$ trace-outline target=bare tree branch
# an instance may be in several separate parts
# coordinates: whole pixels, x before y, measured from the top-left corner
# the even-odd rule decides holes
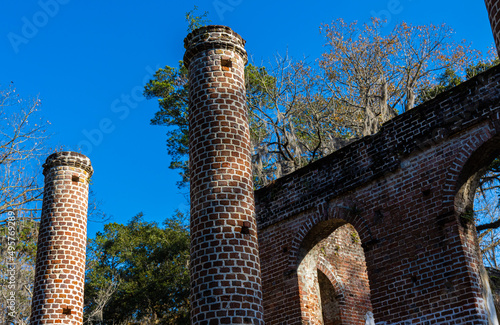
[[[4,214],[9,211],[33,211],[37,209],[42,195],[42,185],[40,185],[40,158],[46,155],[47,151],[44,147],[46,122],[41,121],[37,116],[37,111],[40,104],[40,99],[25,100],[19,96],[14,88],[11,86],[0,91],[0,215]]]

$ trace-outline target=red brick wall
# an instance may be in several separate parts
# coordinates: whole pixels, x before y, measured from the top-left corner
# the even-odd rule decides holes
[[[49,156],[44,165],[45,184],[37,253],[35,281],[32,304],[31,325],[59,323],[64,324],[83,324],[83,293],[85,270],[86,236],[87,222],[88,187],[89,180],[93,172],[89,158],[74,152],[58,152]]]
[[[500,153],[500,67],[494,68],[383,125],[379,133],[362,139],[255,192],[260,250],[257,254],[256,224],[253,215],[249,133],[245,106],[243,69],[246,59],[243,40],[227,27],[209,26],[195,31],[187,37],[185,63],[190,69],[190,137],[192,264],[192,323],[262,324],[259,255],[261,263],[264,318],[266,324],[363,324],[374,315],[376,324],[487,324],[489,315],[486,307],[485,292],[479,273],[482,267],[474,228],[469,218],[476,173]]]
[[[264,318],[267,325],[280,324],[301,324],[306,313],[320,304],[310,299],[311,303],[305,304],[301,298],[303,288],[300,262],[303,257],[303,247],[309,247],[308,252],[314,254],[314,247],[306,243],[312,238],[327,238],[336,231],[342,222],[351,224],[359,235],[364,252],[374,317],[376,324],[400,324],[405,321],[414,324],[487,324],[488,314],[479,272],[481,265],[474,228],[468,220],[474,174],[500,153],[500,67],[496,67],[425,104],[397,117],[384,125],[379,133],[362,139],[323,159],[278,180],[271,185],[256,192],[256,210],[258,218],[260,252],[262,267]],[[351,268],[349,281],[359,282],[358,288],[360,292],[367,289],[363,272],[356,273]],[[341,260],[330,263],[331,278],[344,278]],[[345,314],[352,315],[355,310],[371,311],[369,301],[365,299]],[[363,320],[358,317],[348,324],[365,324]],[[360,259],[355,262],[362,266],[360,254],[352,254]],[[346,308],[349,304],[344,300],[340,306]],[[334,259],[330,250],[329,258]]]
[[[500,55],[500,1],[496,0],[485,0],[486,5],[488,12],[488,13],[493,34],[499,55]]]
[[[186,53],[183,61],[189,69],[190,95],[190,152],[191,216],[191,288],[192,324],[263,324],[263,318],[260,270],[250,159],[251,149],[245,92],[244,69],[247,59],[243,39],[226,26],[208,26],[193,31],[185,40]]]
[[[340,220],[330,220],[333,222],[323,222],[316,225],[309,233],[313,235],[305,238],[299,252],[299,260],[297,268],[297,273],[299,292],[302,309],[302,321],[306,324],[341,324],[345,325],[354,324],[365,324],[365,314],[372,311],[370,297],[370,291],[363,249],[361,245],[361,241],[357,232],[352,225],[339,223]],[[320,231],[328,227],[332,227],[336,229],[325,238],[321,235]]]

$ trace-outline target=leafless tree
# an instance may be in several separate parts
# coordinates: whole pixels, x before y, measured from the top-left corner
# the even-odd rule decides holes
[[[295,60],[287,56],[276,56],[275,60],[266,65],[270,68],[251,66],[246,70],[247,86],[247,100],[250,110],[250,122],[253,147],[253,170],[257,186],[262,186],[340,148],[354,139],[376,133],[382,124],[401,112],[414,108],[416,96],[422,87],[432,85],[436,77],[446,69],[451,68],[457,71],[463,71],[467,64],[478,54],[463,43],[456,43],[451,38],[452,30],[444,25],[411,26],[402,22],[388,35],[382,36],[383,22],[374,18],[371,23],[360,26],[355,23],[348,24],[341,20],[322,26],[322,31],[325,35],[327,50],[316,65],[303,60]]]
[[[39,173],[40,158],[48,153],[43,145],[46,139],[45,130],[46,124],[36,115],[41,101],[37,98],[26,100],[19,96],[14,87],[11,86],[0,91],[0,215],[4,216],[7,211],[36,211],[38,207],[37,202],[41,201],[42,189]],[[5,222],[4,217],[0,222]]]
[[[92,302],[91,310],[88,311],[88,316],[85,322],[87,324],[101,324],[103,320],[103,313],[105,306],[110,302],[111,298],[116,291],[120,282],[112,278],[112,280],[103,284],[103,288],[98,292],[98,295]]]
[[[48,153],[43,144],[46,139],[45,130],[47,123],[41,120],[37,112],[40,106],[39,98],[26,99],[17,94],[16,89],[11,85],[0,90],[0,231],[1,235],[0,256],[1,281],[0,290],[1,301],[0,306],[0,323],[5,324],[28,324],[31,308],[31,301],[36,251],[36,245],[38,229],[37,214],[42,193],[40,166],[40,159]],[[15,294],[15,312],[8,308],[7,299]]]
[[[453,31],[445,25],[436,25],[412,26],[403,22],[399,24],[388,35],[382,35],[383,22],[377,19],[372,19],[371,23],[360,26],[355,22],[349,24],[340,19],[322,26],[322,31],[326,37],[326,46],[329,50],[322,57],[320,65],[325,71],[331,91],[337,100],[343,104],[343,109],[351,115],[361,118],[362,122],[355,129],[358,134],[364,136],[376,133],[382,124],[396,115],[414,107],[416,95],[421,87],[431,85],[439,74],[449,68],[462,72],[467,64],[477,57],[478,53],[472,50],[464,42],[458,43],[451,38]]]
[[[339,115],[338,104],[334,99],[329,89],[323,81],[324,77],[319,70],[305,60],[294,60],[287,55],[283,56],[277,55],[274,61],[269,64],[270,69],[252,67],[248,69],[246,77],[253,82],[247,82],[247,87],[255,87],[260,89],[250,89],[247,93],[247,100],[250,110],[250,123],[252,144],[254,148],[253,163],[253,170],[258,186],[264,185],[342,147],[352,135],[345,125],[349,118]]]

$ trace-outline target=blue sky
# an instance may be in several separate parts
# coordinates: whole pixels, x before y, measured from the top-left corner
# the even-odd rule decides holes
[[[246,38],[250,60],[257,64],[268,61],[273,55],[287,51],[291,56],[316,60],[323,51],[324,38],[319,32],[319,25],[340,18],[349,21],[367,22],[372,15],[388,19],[387,31],[402,20],[413,24],[446,23],[456,31],[456,40],[466,39],[475,48],[484,52],[494,43],[483,1],[372,0],[332,1],[252,1],[248,0],[170,1],[165,0],[133,1],[24,0],[20,1],[2,1],[0,13],[0,88],[5,88],[12,81],[20,94],[25,97],[39,96],[42,101],[41,116],[50,122],[50,146],[79,151],[89,156],[95,169],[92,186],[99,199],[104,200],[103,209],[117,222],[125,222],[140,211],[144,212],[146,220],[162,221],[177,209],[185,209],[187,189],[180,190],[175,186],[178,179],[177,172],[168,169],[169,157],[166,152],[166,128],[148,125],[158,107],[155,101],[142,98],[142,88],[157,68],[168,65],[177,67],[184,53],[183,40],[187,33],[187,24],[183,16],[197,4],[200,12],[208,11],[211,23],[227,25]],[[101,229],[102,225],[90,223],[89,236]]]

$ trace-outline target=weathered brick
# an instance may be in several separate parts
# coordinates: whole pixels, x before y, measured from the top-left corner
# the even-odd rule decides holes
[[[207,26],[196,30],[187,36],[185,41],[186,53],[183,61],[189,69],[190,91],[190,122],[191,246],[191,284],[192,324],[263,324],[263,315],[256,221],[254,215],[253,185],[251,180],[250,153],[250,137],[247,112],[243,71],[247,60],[243,39],[229,28],[222,26]]]
[[[384,124],[379,133],[362,139],[316,162],[280,179],[255,193],[260,252],[256,254],[255,230],[250,169],[250,152],[244,97],[243,72],[246,56],[241,38],[229,29],[221,26],[210,26],[190,34],[186,40],[186,64],[190,69],[190,136],[192,261],[193,323],[240,323],[253,316],[253,310],[240,310],[254,306],[258,319],[248,321],[260,324],[260,302],[259,255],[262,269],[264,316],[265,324],[364,324],[373,312],[377,324],[487,324],[489,315],[485,304],[486,292],[480,273],[482,263],[474,227],[464,216],[472,206],[475,180],[478,171],[489,164],[500,152],[500,67],[494,68]],[[496,41],[500,48],[499,1],[486,0]],[[250,221],[249,241],[237,240],[247,225],[238,221]]]
[[[264,317],[266,324],[320,324],[322,320],[317,270],[321,271],[333,286],[338,297],[339,312],[330,317],[340,317],[343,324],[364,324],[361,315],[373,309],[376,324],[488,324],[484,288],[480,274],[482,263],[474,226],[463,216],[473,204],[473,181],[480,169],[488,165],[500,153],[500,67],[495,67],[426,103],[384,124],[379,133],[362,139],[316,162],[278,180],[255,193],[263,287]],[[337,245],[341,251],[349,248],[349,236],[339,236],[342,224],[351,224],[359,236],[364,251],[354,251],[339,260],[330,247]],[[341,284],[350,282],[358,285],[345,287],[356,291],[345,297]],[[329,251],[322,260],[317,256]]]
[[[487,8],[493,35],[496,45],[499,56],[500,56],[500,1],[498,0],[485,0],[485,3]]]
[[[39,234],[34,288],[33,295],[31,324],[37,325],[57,323],[72,324],[83,324],[83,291],[84,283],[88,193],[88,182],[93,172],[89,159],[81,154],[73,152],[58,152],[49,156],[43,166],[44,170],[45,181],[40,228]],[[63,309],[70,309],[70,313],[63,313]],[[62,225],[70,225],[75,227],[68,228]]]

